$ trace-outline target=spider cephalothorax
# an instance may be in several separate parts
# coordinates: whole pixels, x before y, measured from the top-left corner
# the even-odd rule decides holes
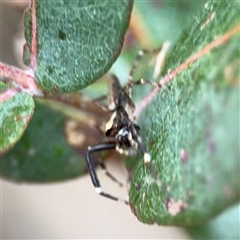
[[[112,80],[110,86],[109,96],[108,98],[110,109],[113,113],[110,119],[106,125],[106,137],[112,137],[116,139],[116,150],[122,154],[130,155],[135,154],[137,150],[144,151],[141,145],[141,140],[139,135],[140,127],[135,123],[135,119],[133,114],[135,106],[128,94],[121,86],[118,80],[115,75],[112,75]]]

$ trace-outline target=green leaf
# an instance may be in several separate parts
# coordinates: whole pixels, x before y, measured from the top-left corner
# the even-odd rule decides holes
[[[143,162],[141,158],[138,163],[134,172],[130,192],[130,201],[132,210],[139,220],[145,223],[155,223],[163,225],[177,225],[182,226],[198,224],[211,218],[239,200],[240,196],[239,175],[239,75],[239,58],[240,54],[239,43],[239,34],[234,34],[227,43],[222,38],[222,45],[212,50],[184,69],[162,90],[157,95],[145,111],[140,115],[140,121],[142,128],[141,134],[152,157],[153,166],[157,174],[157,178]],[[239,22],[240,3],[235,1],[209,1],[199,15],[197,20],[188,28],[184,32],[170,53],[162,75],[167,75],[168,69],[175,69],[189,58],[237,26]]]
[[[31,96],[27,94],[23,93],[18,93],[9,99],[1,103],[0,120],[0,131],[1,135],[0,142],[0,155],[12,148],[16,142],[20,139],[28,124],[28,123],[32,116],[34,109],[34,102]],[[1,83],[2,88],[5,86]]]
[[[126,29],[127,29],[133,2],[129,0],[119,1],[111,1],[107,0],[97,1],[60,1],[36,0],[37,44],[37,63],[35,75],[37,81],[45,90],[50,91],[56,89],[62,92],[76,91],[85,87],[100,77],[109,69],[120,53]],[[27,58],[26,62],[29,63],[29,49],[31,49],[32,40],[31,29],[34,19],[31,15],[34,11],[31,9],[25,13],[25,33],[28,47],[25,51]]]
[[[196,14],[198,9],[202,8],[203,2],[201,1],[154,1],[148,0],[144,1],[140,0],[135,0],[136,8],[141,14],[144,18],[144,23],[146,24],[149,34],[154,41],[157,43],[165,41],[166,39],[175,42],[178,38],[184,28],[189,24],[192,19]],[[150,36],[144,36],[145,38],[149,38]],[[159,24],[153,24],[157,22]]]
[[[1,157],[1,173],[4,178],[6,178],[17,181],[38,182],[46,182],[63,180],[76,177],[82,174],[86,169],[85,161],[82,158],[72,147],[70,147],[66,141],[64,133],[64,125],[66,117],[60,113],[40,103],[36,102],[36,109],[33,117],[26,131],[21,139],[10,152]]]
[[[219,216],[215,219],[203,225],[198,226],[188,227],[187,230],[193,238],[194,239],[214,239],[212,240],[221,239],[240,239],[240,234],[239,230],[240,222],[239,216],[240,210],[240,206],[238,205],[237,205],[226,211]]]

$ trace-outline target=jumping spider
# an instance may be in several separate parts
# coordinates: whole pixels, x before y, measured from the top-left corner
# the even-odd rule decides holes
[[[91,155],[94,152],[98,152],[106,150],[114,149],[121,154],[129,155],[136,154],[137,150],[141,152],[145,164],[151,167],[151,159],[150,155],[146,150],[139,135],[140,127],[136,124],[134,114],[135,106],[131,97],[132,93],[132,88],[134,85],[145,84],[150,84],[154,86],[162,87],[158,84],[143,78],[137,81],[133,81],[132,77],[135,70],[142,56],[146,53],[152,53],[159,52],[161,49],[156,49],[152,51],[139,51],[134,64],[129,74],[128,83],[122,88],[117,77],[113,74],[110,84],[108,99],[108,109],[112,114],[109,120],[106,124],[106,131],[105,133],[109,141],[98,144],[93,146],[89,146],[86,152],[86,160],[90,174],[92,182],[94,186],[97,193],[103,196],[116,201],[122,201],[128,205],[128,202],[112,195],[102,190],[101,185],[95,170]],[[100,165],[106,174],[113,180],[121,184],[114,176],[110,174],[106,168],[105,164],[101,160]]]

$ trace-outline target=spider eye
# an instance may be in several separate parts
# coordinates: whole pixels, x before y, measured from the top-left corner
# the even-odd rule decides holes
[[[120,143],[125,145],[129,147],[130,146],[129,139],[128,140],[129,136],[129,130],[125,128],[122,128],[118,133],[117,138]]]
[[[129,134],[129,130],[125,128],[121,128],[123,129],[120,129],[118,133],[118,137],[126,138],[125,137],[127,138]]]

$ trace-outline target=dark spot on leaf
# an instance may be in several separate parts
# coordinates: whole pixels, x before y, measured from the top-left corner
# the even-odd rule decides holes
[[[136,188],[138,191],[141,189],[142,185],[139,181]]]
[[[62,40],[66,40],[66,34],[62,31],[59,29],[59,39]]]
[[[53,68],[50,66],[47,67],[48,73],[48,74],[52,74],[53,72]]]
[[[215,153],[216,151],[216,144],[212,141],[210,142],[209,143],[209,149],[211,154]]]

